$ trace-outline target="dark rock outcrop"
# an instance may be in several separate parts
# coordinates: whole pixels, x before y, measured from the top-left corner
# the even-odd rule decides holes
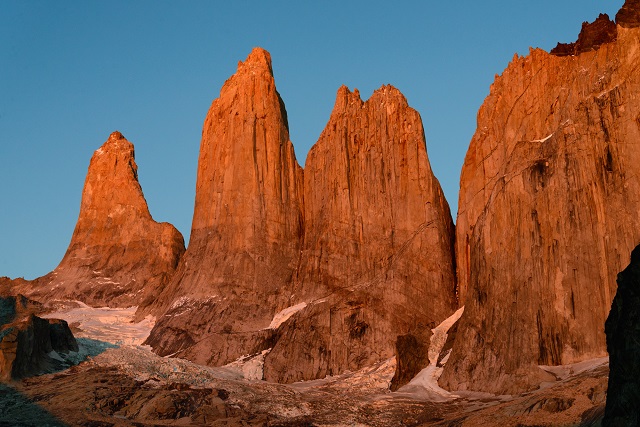
[[[603,422],[603,427],[635,426],[640,424],[640,245],[632,251],[630,264],[618,276],[617,280],[618,288],[605,324],[605,331],[607,339],[607,349],[610,359],[610,367],[605,415]]]
[[[0,296],[0,326],[10,323],[20,317],[24,317],[30,314],[38,314],[44,310],[43,305],[39,302],[27,298],[23,295],[19,294],[18,295]]]
[[[304,232],[300,264],[295,276],[291,306],[305,302],[306,306],[279,328],[280,339],[265,359],[265,379],[279,382],[308,380],[355,370],[394,356],[396,337],[418,329],[433,327],[455,311],[455,276],[453,258],[453,226],[448,205],[429,165],[421,119],[398,90],[391,86],[382,86],[364,103],[357,90],[351,93],[345,86],[339,89],[330,119],[319,139],[310,151],[305,165]]]
[[[616,41],[572,57],[558,57],[534,48],[527,57],[515,57],[501,76],[497,77],[478,115],[478,126],[463,164],[456,234],[459,293],[465,306],[454,348],[438,383],[449,390],[468,389],[511,394],[533,389],[550,377],[538,366],[568,364],[606,355],[604,325],[616,288],[615,277],[633,247],[640,241],[640,144],[640,30],[619,27]]]
[[[257,47],[238,67],[237,71],[222,87],[219,98],[214,100],[205,119],[199,157],[194,215],[189,246],[171,284],[158,297],[150,309],[161,315],[147,342],[161,355],[179,352],[178,356],[209,365],[224,364],[244,355],[266,348],[271,332],[268,327],[275,314],[286,306],[291,289],[290,285],[300,254],[300,237],[302,233],[303,173],[296,160],[293,146],[289,139],[286,109],[276,89],[270,54]]]
[[[575,55],[597,49],[604,44],[614,42],[617,37],[617,28],[615,23],[611,20],[607,14],[600,14],[598,18],[592,23],[584,22],[577,41],[573,43],[559,43],[555,48],[550,51],[551,55],[562,56]]]
[[[390,390],[395,391],[404,385],[408,383],[423,369],[429,365],[429,354],[428,354],[431,330],[427,329],[418,333],[411,333],[397,337],[395,348],[396,362],[396,370],[390,385]]]
[[[617,24],[623,27],[628,28],[635,28],[640,26],[640,0],[626,0],[625,3],[616,15],[615,19]]]
[[[42,300],[55,298],[79,300],[91,305],[122,307],[146,304],[153,300],[172,276],[184,249],[184,238],[171,224],[154,222],[150,214],[139,183],[133,145],[120,132],[114,132],[92,156],[83,190],[79,216],[69,247],[58,267],[52,272],[31,282],[18,284],[13,288],[32,298]]]

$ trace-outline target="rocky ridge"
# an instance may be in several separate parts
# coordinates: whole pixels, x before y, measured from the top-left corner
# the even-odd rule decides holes
[[[592,50],[596,50],[603,44],[614,42],[617,37],[617,25],[611,20],[607,14],[600,14],[598,18],[592,23],[584,22],[576,43],[560,43],[549,52],[553,55],[562,56],[575,55]]]
[[[534,48],[527,57],[515,57],[501,76],[497,77],[478,115],[478,127],[470,145],[462,171],[456,235],[456,254],[459,294],[465,306],[453,351],[439,383],[446,388],[480,390],[496,393],[512,393],[535,388],[549,376],[537,366],[567,364],[605,355],[604,322],[616,289],[615,276],[628,260],[628,254],[640,239],[640,182],[635,170],[640,160],[640,120],[637,94],[640,89],[640,76],[636,71],[640,64],[638,29],[618,25],[616,40],[577,55],[559,57]]]

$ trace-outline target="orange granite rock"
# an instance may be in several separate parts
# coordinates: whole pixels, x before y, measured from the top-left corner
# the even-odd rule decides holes
[[[90,305],[125,307],[141,304],[154,298],[159,290],[163,288],[171,277],[184,250],[184,241],[181,234],[171,224],[154,222],[150,214],[139,183],[134,155],[134,147],[120,132],[114,132],[94,154],[90,163],[83,191],[79,217],[67,251],[57,268],[52,272],[29,283],[19,285],[19,290],[29,297],[44,301],[53,298],[80,300]]]
[[[265,379],[288,382],[318,378],[358,369],[393,356],[397,337],[416,329],[429,329],[453,313],[455,305],[455,275],[453,259],[453,225],[448,204],[428,161],[422,124],[419,114],[408,105],[404,96],[393,86],[383,86],[363,103],[357,90],[351,93],[346,87],[339,88],[335,105],[328,123],[318,141],[310,151],[305,165],[304,232],[300,265],[296,273],[290,305],[307,304],[278,330],[279,339],[265,360]]]
[[[210,365],[224,364],[240,356],[261,350],[271,332],[267,329],[275,313],[285,307],[290,291],[290,283],[300,257],[300,238],[303,227],[303,172],[296,160],[293,146],[289,139],[287,117],[283,102],[276,90],[270,55],[263,49],[255,48],[245,61],[238,64],[238,70],[222,87],[219,98],[212,103],[204,124],[198,167],[194,216],[189,246],[173,280],[150,309],[163,313],[147,341],[161,355],[179,352],[179,356]]]
[[[606,355],[604,323],[616,290],[616,275],[628,262],[630,252],[640,240],[640,143],[640,30],[618,26],[616,40],[575,56],[558,57],[534,48],[527,57],[516,57],[495,81],[478,115],[478,127],[469,147],[462,171],[456,239],[456,255],[459,296],[465,307],[452,353],[439,382],[446,389],[468,389],[502,394],[534,389],[549,376],[537,366],[566,364]]]

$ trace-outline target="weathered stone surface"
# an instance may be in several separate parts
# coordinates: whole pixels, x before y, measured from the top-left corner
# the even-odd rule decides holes
[[[134,155],[134,147],[120,132],[114,132],[94,154],[90,163],[83,191],[79,217],[67,251],[57,268],[52,272],[29,283],[15,286],[22,292],[31,297],[41,300],[53,298],[80,300],[90,305],[125,307],[142,304],[155,298],[171,277],[184,250],[184,241],[181,234],[171,224],[154,222],[150,214],[139,183]]]
[[[195,208],[189,247],[172,282],[150,308],[158,313],[165,313],[158,321],[147,342],[161,355],[179,352],[178,356],[214,365],[226,363],[268,344],[263,342],[271,332],[262,330],[268,327],[275,313],[286,306],[291,290],[290,284],[300,255],[300,240],[303,224],[303,173],[295,158],[293,146],[289,140],[286,110],[275,86],[270,55],[264,49],[255,48],[245,61],[238,64],[238,70],[222,87],[219,98],[212,103],[204,124],[198,167]]]
[[[640,26],[640,0],[626,0],[625,3],[616,15],[615,19],[617,24],[623,27],[628,28],[635,28]]]
[[[429,339],[432,333],[430,329],[426,329],[416,333],[410,333],[398,336],[395,344],[396,370],[390,385],[390,390],[395,391],[404,385],[408,383],[423,369],[429,365]]]
[[[616,289],[615,275],[623,266],[632,248],[640,241],[640,175],[640,113],[640,30],[619,27],[617,41],[573,57],[557,57],[536,48],[526,57],[516,57],[501,76],[497,77],[478,115],[478,127],[470,145],[462,171],[456,239],[459,295],[466,306],[451,357],[439,382],[447,389],[470,389],[501,393],[534,389],[545,376],[536,366],[565,364],[605,355],[604,323]]]
[[[7,381],[45,372],[60,363],[50,356],[50,352],[66,353],[73,351],[78,351],[78,345],[67,324],[64,320],[54,319],[42,319],[33,314],[42,310],[42,305],[23,296],[19,295],[14,297],[0,297],[0,381]]]
[[[0,326],[13,322],[17,317],[24,317],[30,314],[37,314],[43,311],[44,309],[42,304],[36,301],[28,299],[24,295],[18,294],[19,295],[0,296]]]
[[[16,296],[19,292],[15,289],[29,287],[30,282],[21,277],[19,278],[12,279],[3,275],[0,279],[0,297]]]
[[[551,54],[559,56],[575,55],[597,49],[604,44],[614,42],[617,37],[617,28],[615,23],[609,19],[608,14],[600,14],[598,18],[592,23],[584,22],[580,33],[578,39],[575,43],[558,43],[556,47],[550,51]]]
[[[610,368],[605,415],[603,425],[604,427],[640,425],[640,245],[632,251],[630,264],[618,275],[617,282],[618,286],[605,327],[607,342],[607,349],[610,359]]]
[[[432,173],[427,156],[421,119],[398,90],[390,86],[383,86],[366,102],[361,101],[358,91],[351,92],[345,87],[339,88],[335,106],[325,130],[309,153],[305,166],[304,233],[300,264],[295,277],[291,306],[304,302],[308,305],[279,328],[279,341],[265,359],[265,379],[286,382],[312,379],[356,370],[394,355],[396,337],[415,329],[433,327],[453,312],[455,307],[453,249],[453,226],[448,206],[438,182]]]

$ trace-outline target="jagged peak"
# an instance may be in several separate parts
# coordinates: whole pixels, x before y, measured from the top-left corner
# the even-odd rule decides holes
[[[353,92],[345,85],[343,85],[337,90],[336,99],[334,105],[333,112],[344,111],[347,107],[349,105],[353,103],[357,103],[361,106],[363,102],[360,96],[360,93],[358,89],[354,89]]]
[[[408,105],[406,98],[401,92],[401,91],[392,85],[387,84],[374,91],[370,98],[366,101],[362,100],[359,90],[356,87],[352,92],[346,85],[342,85],[337,92],[334,108],[334,112],[345,110],[348,105],[353,103],[357,103],[361,106],[372,103],[381,102],[389,102],[396,103],[400,105]]]
[[[593,50],[597,50],[601,45],[613,42],[617,39],[617,25],[611,20],[607,14],[600,14],[597,19],[591,23],[587,22],[583,22],[577,41],[573,43],[558,43],[557,46],[550,51],[551,55],[562,56],[576,55]]]
[[[379,100],[387,102],[394,102],[401,105],[408,105],[406,98],[399,89],[390,84],[386,84],[381,86],[380,88],[374,91],[368,102],[374,100]]]
[[[238,73],[244,70],[251,70],[262,69],[266,71],[271,75],[273,75],[272,62],[270,53],[266,50],[260,47],[254,47],[250,53],[247,57],[244,62],[239,61],[238,66]]]

